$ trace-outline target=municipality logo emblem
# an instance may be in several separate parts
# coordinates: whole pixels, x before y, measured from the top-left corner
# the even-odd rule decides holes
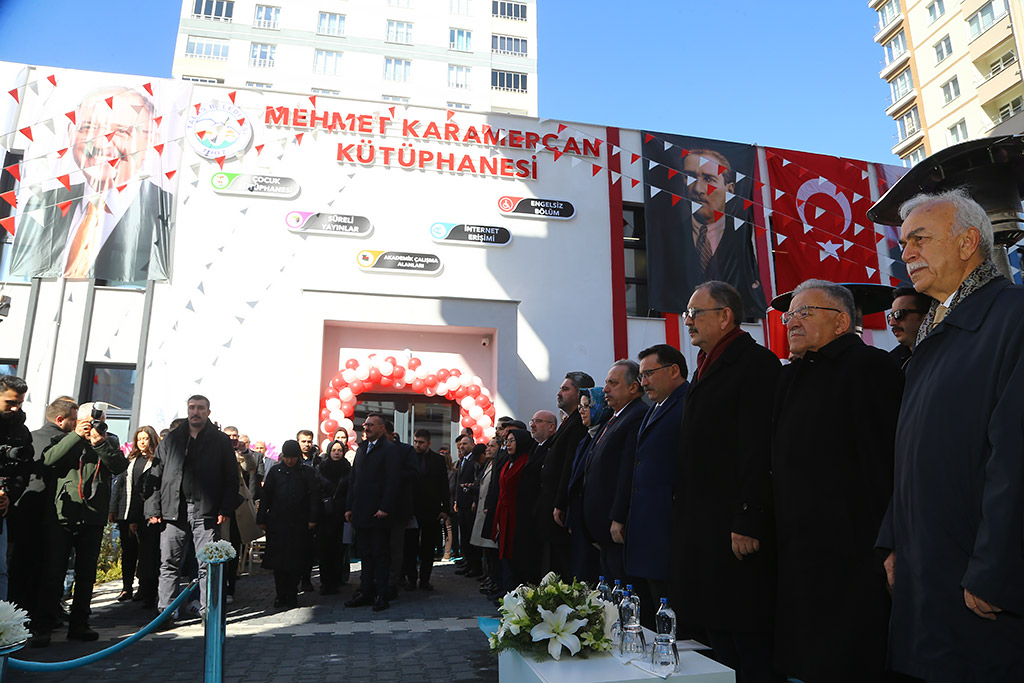
[[[207,159],[224,158],[234,156],[246,149],[253,138],[252,125],[247,121],[245,112],[241,108],[229,103],[211,103],[200,106],[197,112],[190,116],[186,124],[186,137],[194,152]]]

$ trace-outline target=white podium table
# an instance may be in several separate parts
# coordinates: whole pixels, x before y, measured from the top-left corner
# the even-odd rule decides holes
[[[631,664],[624,664],[610,654],[592,654],[585,659],[568,656],[568,652],[564,650],[560,661],[548,659],[539,662],[528,656],[512,651],[502,652],[499,657],[499,683],[649,683],[660,680],[658,676],[646,672]],[[679,655],[679,671],[665,680],[683,683],[735,683],[735,676],[732,670],[694,651],[681,651]]]

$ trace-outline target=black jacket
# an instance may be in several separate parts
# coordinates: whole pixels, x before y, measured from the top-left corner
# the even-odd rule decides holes
[[[321,522],[343,522],[344,515],[352,466],[345,457],[337,461],[325,456],[316,470],[319,478],[321,500],[325,502],[322,511]]]
[[[182,485],[187,449],[195,448],[196,452],[188,455],[196,467],[195,478],[199,491],[199,505],[200,517],[213,518],[219,515],[232,516],[240,503],[238,466],[230,440],[208,420],[191,445],[189,426],[185,421],[158,445],[150,475],[150,482],[154,490],[146,497],[145,518],[160,517],[166,520],[179,520],[179,511],[182,506]]]
[[[450,509],[450,498],[446,464],[441,456],[432,450],[430,450],[422,456],[423,464],[417,481],[414,486],[413,495],[413,502],[414,514],[418,520],[436,519],[441,512],[448,513]],[[421,455],[415,454],[417,468],[420,468]]]
[[[538,497],[535,509],[539,533],[543,540],[551,542],[568,542],[567,531],[555,523],[552,515],[563,479],[568,482],[567,470],[571,469],[573,457],[580,442],[587,432],[577,409],[566,417],[548,442],[550,445],[543,463],[541,474],[541,491]]]
[[[398,447],[382,436],[371,452],[367,454],[368,443],[361,444],[357,452],[350,477],[346,506],[346,510],[352,513],[352,525],[356,528],[391,527],[398,523],[404,524],[406,520],[398,520],[396,513],[398,497],[401,486],[402,452]],[[388,513],[388,517],[381,519],[373,517],[378,510]]]
[[[13,505],[26,489],[31,471],[34,450],[32,435],[25,425],[26,418],[24,413],[19,410],[0,417],[0,488],[4,489]]]
[[[290,468],[279,462],[267,473],[263,495],[257,516],[257,523],[266,526],[267,546],[263,561],[263,568],[278,570],[298,570],[303,568],[309,556],[311,539],[307,524],[319,521],[321,491],[317,475],[313,468],[299,463]]]

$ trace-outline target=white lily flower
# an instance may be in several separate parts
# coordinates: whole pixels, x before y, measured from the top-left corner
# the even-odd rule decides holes
[[[547,586],[548,584],[555,583],[557,584],[560,580],[558,574],[552,571],[550,571],[543,577],[540,583],[541,586]]]
[[[514,591],[505,595],[502,601],[501,611],[504,615],[502,620],[501,627],[514,635],[518,635],[520,631],[519,621],[524,621],[528,623],[528,617],[523,599]]]
[[[530,633],[534,643],[545,639],[549,639],[548,651],[552,658],[559,661],[561,652],[563,646],[569,649],[571,655],[577,654],[581,648],[580,640],[574,633],[581,627],[587,624],[583,619],[566,620],[573,609],[568,605],[562,604],[554,612],[538,607],[542,622],[533,627]]]
[[[602,599],[597,601],[603,606],[604,614],[604,637],[610,639],[612,638],[612,626],[619,618],[618,608],[611,602]]]

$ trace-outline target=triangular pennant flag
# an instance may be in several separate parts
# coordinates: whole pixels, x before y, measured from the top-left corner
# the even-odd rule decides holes
[[[681,200],[680,196],[673,193],[671,193],[671,205],[674,206]]]
[[[598,175],[602,169],[602,167],[597,164],[592,164],[592,177],[594,177]]]
[[[244,324],[245,318],[239,316],[235,316],[238,321],[240,324]]]
[[[62,174],[64,175],[57,176],[57,180],[68,190],[70,191],[70,174]]]
[[[876,269],[869,267],[865,266],[867,274],[867,275],[869,279],[875,275]]]
[[[17,87],[8,91],[15,101],[20,103],[18,89]]]
[[[151,83],[147,82],[142,86],[147,92],[150,96],[154,96]]]
[[[17,180],[20,181],[21,177],[19,164],[16,163],[11,165],[3,168],[5,170]]]
[[[670,142],[666,141],[662,144],[664,144],[664,150],[667,151],[671,148],[672,144]]]
[[[641,155],[635,153],[631,153],[631,159],[630,163],[631,165],[636,163],[641,157]]]
[[[571,156],[571,167],[574,168],[581,163],[582,163],[580,159],[576,156]]]
[[[843,244],[844,251],[848,250],[853,246],[853,242],[844,239]]]
[[[113,96],[109,96],[111,97],[104,98],[104,100],[107,104],[110,109],[114,108],[113,107]]]
[[[128,184],[126,183],[116,187],[118,193],[121,193],[127,188]]]
[[[221,156],[216,159],[216,162],[221,169],[223,169],[225,162],[225,157]]]
[[[680,173],[680,172],[674,169],[670,168],[668,170],[668,179],[670,180],[676,175]]]
[[[45,119],[43,122],[44,126],[48,129],[51,134],[55,134],[55,129],[53,119]]]
[[[716,222],[720,220],[725,215],[723,212],[715,210],[713,214],[714,218],[714,222]]]
[[[651,192],[650,194],[651,198],[655,197],[656,195],[662,191],[661,189],[653,186],[651,186]]]
[[[684,148],[680,148],[680,157],[682,158],[686,157],[689,153],[689,150],[688,150]]]
[[[13,236],[15,233],[15,216],[12,215],[2,219],[0,219],[0,226],[10,234]]]
[[[735,177],[735,182],[739,182],[743,180],[746,176],[740,172],[736,172],[735,174],[736,178]]]
[[[176,170],[172,170],[170,171],[165,173],[164,175],[169,179],[173,178],[177,171]]]
[[[645,144],[650,142],[650,141],[654,139],[653,135],[649,133],[647,133],[644,138],[644,142]]]
[[[296,144],[301,145],[302,140],[304,133],[296,133],[295,138]]]
[[[780,198],[786,193],[784,191],[779,189],[775,189],[775,200],[781,199]]]
[[[651,170],[658,166],[659,164],[653,160],[649,160],[649,170]]]
[[[613,185],[619,182],[621,176],[622,175],[618,173],[613,171],[609,171],[610,174],[612,179],[612,183]]]
[[[815,207],[815,217],[816,219],[820,217],[824,212],[824,208],[820,207]]]
[[[784,167],[788,166],[791,162],[787,159],[783,158],[782,161],[782,167]]]
[[[750,209],[750,208],[754,203],[752,200],[745,198],[743,200],[743,210],[745,211]]]
[[[157,116],[153,118],[154,123],[159,127],[161,124],[163,116]]]
[[[859,235],[859,234],[864,228],[865,227],[857,223],[853,224],[854,231],[854,235]]]
[[[455,113],[453,110],[447,110],[446,113],[446,120],[450,120],[454,117]]]
[[[640,183],[639,179],[631,178],[631,187],[635,187]]]
[[[248,207],[241,209],[240,213],[244,215],[247,213]]]
[[[62,216],[66,217],[72,203],[72,199],[57,203],[57,207],[61,210]]]
[[[233,338],[229,338],[229,340],[225,343],[222,346],[225,348],[230,348]]]
[[[860,201],[863,197],[863,196],[857,193],[853,193],[853,203],[855,204]]]
[[[726,201],[727,203],[731,201],[735,198],[736,195],[726,191]]]
[[[392,119],[394,119],[396,115],[396,108],[395,106],[391,106],[388,110]]]
[[[256,301],[249,301],[251,302],[246,302],[250,307],[251,308],[255,308],[255,306],[260,302]]]
[[[787,237],[788,236],[784,235],[778,233],[776,234],[777,244],[781,245]]]
[[[861,178],[862,180],[867,179],[869,174],[868,173],[866,170],[862,170],[861,174]]]
[[[739,230],[743,227],[744,223],[744,221],[737,219],[736,219],[734,223],[734,230],[738,231]]]
[[[32,133],[31,126],[27,126],[19,130],[20,132],[31,141],[34,141]]]
[[[258,156],[260,155],[264,147],[263,143],[255,146]]]
[[[52,75],[47,76],[47,80],[55,87],[56,87],[56,79],[55,74],[50,74]]]
[[[186,310],[193,311],[195,310],[191,301],[192,300],[189,300],[186,305]]]
[[[813,228],[813,227],[805,223],[804,225],[803,223],[803,230],[804,234],[806,234],[810,232]]]
[[[205,292],[204,287],[202,282],[200,282],[197,287],[198,291],[201,293],[205,294]]]
[[[76,112],[74,111],[70,111],[65,114],[65,115],[74,125],[76,122]]]
[[[308,97],[313,107],[316,107],[316,95],[312,95]]]
[[[559,123],[557,130],[557,134],[560,134],[567,129],[567,125]]]

